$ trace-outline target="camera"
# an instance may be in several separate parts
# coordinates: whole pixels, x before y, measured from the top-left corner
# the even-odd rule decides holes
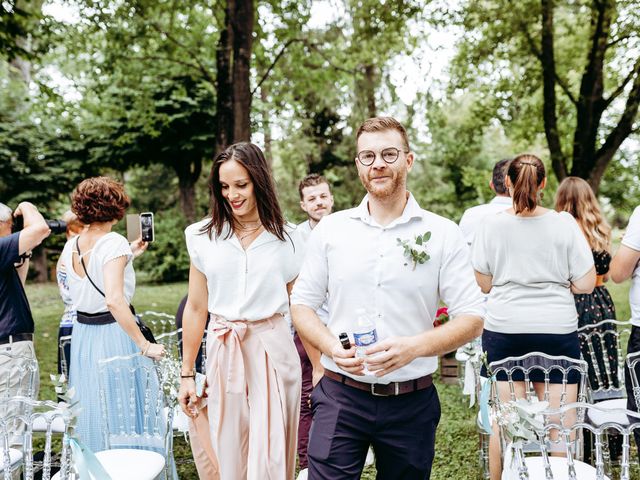
[[[55,219],[53,220],[45,220],[47,224],[50,229],[52,234],[61,234],[66,233],[67,225],[63,220]],[[24,221],[22,216],[18,215],[13,217],[12,233],[14,233],[22,230],[24,226]]]

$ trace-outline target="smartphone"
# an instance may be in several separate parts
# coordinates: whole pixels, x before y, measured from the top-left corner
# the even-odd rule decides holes
[[[196,371],[195,376],[196,396],[199,398],[203,396],[204,394],[205,385],[206,381],[206,377],[205,375],[198,372],[197,373]]]
[[[152,242],[155,240],[154,227],[154,217],[152,212],[145,212],[140,214],[140,227],[142,239],[145,242]]]
[[[129,242],[133,242],[137,240],[141,235],[140,215],[136,214],[126,214],[126,225],[127,239]]]

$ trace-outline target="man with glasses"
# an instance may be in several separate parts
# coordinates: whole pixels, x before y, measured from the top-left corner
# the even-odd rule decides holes
[[[431,375],[437,368],[437,356],[453,350],[482,333],[482,296],[474,278],[467,245],[458,227],[451,221],[422,209],[406,188],[406,179],[414,161],[404,126],[391,117],[378,117],[366,120],[357,132],[357,155],[355,161],[359,176],[368,193],[358,207],[328,216],[315,228],[307,246],[307,254],[291,298],[293,322],[300,336],[321,351],[325,374],[312,393],[313,420],[308,449],[309,479],[360,479],[368,445],[373,445],[379,479],[429,479],[434,454],[435,434],[440,415],[440,405]],[[356,357],[356,347],[343,348],[338,338],[340,332],[354,333],[363,315],[376,326],[377,342]],[[441,300],[447,304],[452,321],[434,330],[432,323]],[[315,312],[329,293],[329,319],[327,324],[322,323]]]

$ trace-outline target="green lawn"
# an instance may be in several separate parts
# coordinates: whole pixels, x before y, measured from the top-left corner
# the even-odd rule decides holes
[[[475,424],[475,409],[468,409],[468,399],[462,396],[459,387],[441,384],[436,377],[436,382],[442,406],[442,416],[437,436],[436,453],[432,475],[432,480],[473,479],[480,477],[477,458],[478,437]],[[55,394],[48,374],[56,371],[58,322],[62,311],[62,304],[55,284],[35,284],[27,286],[27,292],[36,324],[36,350],[40,365],[41,385],[40,398],[55,400]],[[185,282],[165,285],[139,285],[134,299],[134,304],[138,312],[150,310],[174,314],[180,300],[186,293],[187,287]],[[190,451],[183,439],[176,437],[175,450],[179,474],[182,479],[196,479],[197,475],[193,464],[189,462]],[[619,319],[624,320],[629,318],[628,294],[629,282],[620,285],[608,284],[609,289],[616,305]],[[371,480],[375,478],[375,468],[369,468],[363,474],[362,479]]]

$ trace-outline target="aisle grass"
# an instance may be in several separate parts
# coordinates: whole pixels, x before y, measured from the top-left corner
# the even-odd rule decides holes
[[[478,437],[475,424],[475,409],[468,409],[468,398],[462,396],[460,387],[441,384],[436,377],[436,384],[442,406],[442,417],[438,429],[436,445],[436,454],[431,478],[435,480],[464,479],[474,479],[479,477],[478,458]],[[27,292],[36,324],[36,352],[39,360],[41,381],[40,398],[54,400],[55,396],[49,375],[57,370],[57,337],[58,323],[63,310],[56,284],[33,284],[27,286]],[[166,285],[138,285],[133,303],[138,311],[152,310],[174,314],[181,299],[187,292],[186,282]],[[195,467],[189,460],[192,456],[189,447],[182,438],[176,437],[175,452],[180,478],[186,480],[197,479]],[[619,285],[608,285],[617,308],[618,318],[625,320],[629,318],[628,294],[629,282]],[[375,479],[375,468],[369,466],[362,475],[362,479],[371,480]]]

